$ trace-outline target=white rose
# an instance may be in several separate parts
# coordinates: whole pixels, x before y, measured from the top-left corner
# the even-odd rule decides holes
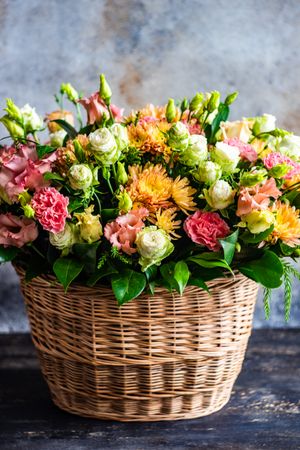
[[[277,150],[281,153],[291,158],[296,160],[300,160],[300,136],[292,135],[293,134],[288,134],[282,138],[277,145]]]
[[[52,245],[60,250],[65,250],[63,249],[70,248],[76,241],[74,228],[75,227],[71,224],[66,223],[65,226],[64,230],[58,233],[54,233],[50,232],[49,234],[49,238],[50,242]]]
[[[118,146],[121,151],[125,149],[128,145],[129,141],[128,137],[127,128],[118,123],[116,123],[111,126],[111,130],[113,135],[114,136]]]
[[[140,256],[139,261],[142,271],[144,271],[153,264],[160,265],[162,260],[171,254],[174,249],[174,245],[171,243],[169,235],[163,230],[159,229],[155,226],[148,226],[141,230],[138,234],[135,242],[137,246],[137,250]]]
[[[35,108],[31,107],[29,104],[25,104],[20,110],[24,124],[25,128],[29,131],[34,131],[39,130],[43,128],[43,121],[41,117],[36,113]]]
[[[63,146],[63,143],[65,136],[68,134],[62,129],[50,134],[49,136],[50,140],[50,145],[57,148]]]
[[[108,128],[102,128],[93,132],[89,135],[89,139],[91,150],[95,157],[104,165],[108,165],[113,164],[117,161],[120,156],[120,150],[119,150],[115,139],[113,135]]]
[[[189,141],[189,132],[186,126],[181,122],[177,122],[170,128],[169,133],[168,145],[172,148],[177,150],[178,151],[184,150],[188,145]]]
[[[224,174],[229,174],[234,172],[240,160],[240,152],[238,148],[234,146],[229,145],[223,142],[217,142],[214,149],[211,152],[211,156],[212,160],[218,164],[221,168]]]
[[[198,165],[202,161],[206,161],[208,153],[207,148],[207,140],[205,136],[201,135],[192,135],[189,140],[189,144],[187,148],[180,154],[181,158],[180,159],[182,163],[188,166],[192,167]]]
[[[212,161],[205,161],[199,164],[198,171],[194,173],[194,177],[199,181],[204,183],[211,184],[221,178],[222,172],[221,167],[216,163]]]
[[[274,130],[276,127],[276,117],[272,115],[268,114],[262,114],[264,115],[255,118],[255,122],[253,126],[253,131],[254,135],[256,135]]]
[[[93,182],[93,175],[92,171],[89,166],[88,166],[84,164],[74,164],[70,169],[68,175],[71,187],[76,190],[85,190],[91,186]]]
[[[235,193],[231,187],[229,183],[224,180],[218,180],[207,190],[205,189],[203,190],[205,198],[207,202],[213,209],[217,209],[221,210],[224,209],[233,203]]]

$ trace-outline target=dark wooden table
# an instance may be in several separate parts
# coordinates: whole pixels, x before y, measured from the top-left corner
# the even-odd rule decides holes
[[[150,423],[122,423],[81,418],[61,411],[51,403],[48,391],[40,373],[32,344],[28,335],[0,335],[0,450],[45,450],[118,449],[122,450],[173,449],[179,450],[190,449],[228,449],[257,450],[262,449],[279,450],[300,449],[300,330],[261,330],[253,332],[243,370],[235,386],[233,395],[228,405],[219,412],[203,418],[183,421]]]

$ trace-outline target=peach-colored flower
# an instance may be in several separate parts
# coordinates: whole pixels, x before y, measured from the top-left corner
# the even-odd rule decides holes
[[[36,224],[33,220],[23,217],[18,217],[10,213],[5,214],[0,214],[0,244],[5,247],[12,246],[20,248],[24,246],[27,243],[34,241],[38,236],[38,230]]]
[[[259,184],[253,187],[249,188],[245,187],[241,189],[238,201],[238,206],[237,210],[236,215],[241,217],[242,216],[248,214],[253,210],[260,210],[267,209],[270,203],[270,198],[277,199],[281,195],[281,191],[277,187],[274,178],[269,178],[263,185]]]
[[[100,96],[99,92],[96,92],[89,97],[86,97],[78,100],[79,103],[83,105],[87,112],[88,122],[89,124],[93,124],[98,122],[102,119],[103,115],[109,118],[109,112],[106,105]],[[121,121],[123,116],[123,112],[124,110],[120,108],[115,105],[111,104],[111,111],[116,121]]]
[[[104,234],[106,238],[111,242],[111,244],[124,252],[129,255],[134,254],[137,250],[133,246],[135,242],[137,234],[144,226],[143,220],[148,216],[148,210],[145,208],[141,208],[139,209],[133,210],[128,213],[124,215],[119,216],[116,220],[107,224],[104,229]]]

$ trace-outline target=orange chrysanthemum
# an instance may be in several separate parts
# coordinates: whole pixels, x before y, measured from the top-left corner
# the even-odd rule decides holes
[[[189,184],[188,178],[183,178],[177,177],[172,184],[172,198],[177,206],[186,214],[188,215],[190,211],[196,211],[196,204],[193,200],[193,196],[196,192],[196,189],[192,188]]]
[[[144,152],[149,152],[153,154],[162,153],[167,159],[171,153],[171,149],[169,148],[166,142],[165,134],[170,127],[169,123],[165,121],[156,121],[152,122],[140,121],[137,125],[131,124],[128,128],[128,135],[130,144]]]
[[[175,230],[180,228],[181,222],[181,220],[175,220],[176,218],[176,208],[170,208],[162,211],[161,208],[148,218],[149,221],[154,224],[159,228],[164,230],[165,231],[169,234],[171,238],[176,239],[180,238],[180,235],[176,234]]]
[[[293,207],[288,204],[278,201],[273,204],[272,211],[276,212],[275,213],[276,218],[275,220],[274,229],[270,235],[269,239],[274,245],[279,239],[288,246],[293,247],[300,245],[300,219],[299,217],[300,211]]]

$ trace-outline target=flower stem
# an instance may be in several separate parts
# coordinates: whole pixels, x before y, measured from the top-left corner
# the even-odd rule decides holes
[[[32,242],[30,245],[30,247],[34,249],[36,253],[44,259],[46,259],[45,257],[37,248]]]
[[[83,126],[83,124],[81,112],[79,104],[76,101],[76,104],[77,118],[81,129]]]

